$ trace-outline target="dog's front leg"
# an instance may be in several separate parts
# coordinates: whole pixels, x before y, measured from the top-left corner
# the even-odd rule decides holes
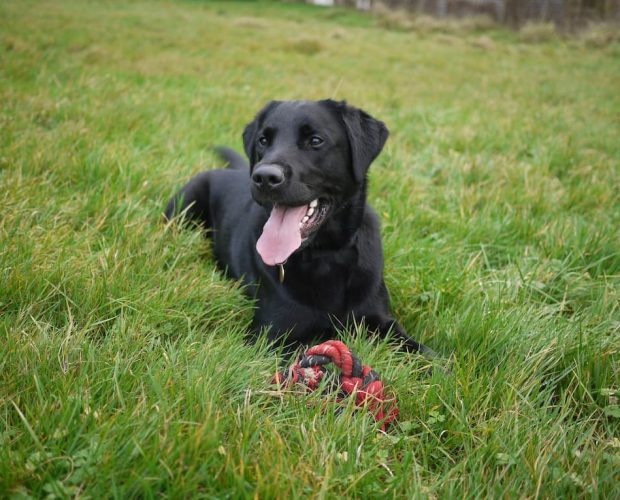
[[[397,321],[391,318],[383,318],[371,316],[364,318],[369,331],[376,331],[381,337],[386,337],[390,335],[401,343],[404,349],[409,352],[417,352],[428,358],[433,358],[438,355],[431,349],[413,339]]]

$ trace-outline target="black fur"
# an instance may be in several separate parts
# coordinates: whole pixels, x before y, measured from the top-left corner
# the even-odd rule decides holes
[[[383,277],[383,258],[378,217],[366,202],[366,174],[370,165],[380,152],[388,136],[388,131],[384,124],[366,113],[343,102],[326,100],[317,102],[295,101],[269,103],[243,131],[244,147],[249,159],[249,172],[244,160],[232,150],[224,148],[219,151],[233,168],[199,173],[168,204],[165,213],[167,220],[186,210],[186,218],[202,225],[213,239],[214,254],[218,264],[231,278],[243,280],[248,293],[258,301],[251,332],[256,333],[265,328],[270,340],[296,344],[333,336],[337,327],[362,320],[369,330],[385,335],[391,331],[406,349],[431,354],[430,350],[412,339],[391,316],[389,298]],[[329,207],[324,223],[286,261],[284,282],[280,283],[278,266],[265,266],[255,247],[273,205],[303,206],[318,197]],[[251,172],[263,165],[276,166],[283,174],[284,182],[276,187],[259,186],[251,181]],[[317,146],[312,142],[317,136],[324,141]]]

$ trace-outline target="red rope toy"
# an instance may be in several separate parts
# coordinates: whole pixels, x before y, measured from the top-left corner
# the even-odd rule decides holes
[[[381,430],[385,431],[386,427],[398,417],[398,409],[393,400],[386,400],[383,384],[380,379],[379,374],[370,367],[362,364],[360,360],[351,352],[343,342],[331,340],[312,347],[305,352],[301,359],[294,363],[286,372],[277,373],[271,382],[285,387],[298,383],[302,384],[312,391],[316,389],[327,372],[325,366],[331,362],[341,370],[339,385],[341,396],[338,401],[351,394],[355,394],[355,404],[359,407],[366,406],[372,413],[376,422],[381,423]]]

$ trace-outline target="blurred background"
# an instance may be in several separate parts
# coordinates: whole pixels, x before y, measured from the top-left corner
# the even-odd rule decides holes
[[[308,3],[327,6],[340,5],[348,6],[362,10],[379,9],[405,9],[413,12],[440,17],[487,16],[495,22],[517,27],[529,21],[546,22],[552,22],[557,26],[564,29],[573,29],[588,22],[597,21],[620,20],[620,0],[379,0],[308,0]]]

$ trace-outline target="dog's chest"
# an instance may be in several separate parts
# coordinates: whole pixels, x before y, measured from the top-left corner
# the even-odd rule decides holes
[[[322,310],[331,314],[346,312],[350,307],[350,290],[351,274],[356,272],[356,267],[349,262],[344,262],[317,258],[307,261],[299,262],[293,267],[284,270],[284,285],[288,294],[293,300],[316,310]]]

